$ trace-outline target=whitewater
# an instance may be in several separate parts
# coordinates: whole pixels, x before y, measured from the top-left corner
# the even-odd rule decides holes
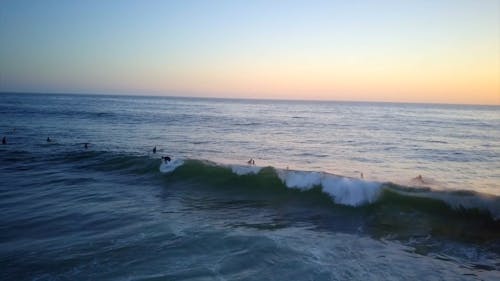
[[[0,131],[8,143],[0,147],[0,280],[96,279],[101,280],[287,280],[381,280],[423,279],[430,280],[497,280],[500,276],[500,108],[493,106],[215,99],[160,97],[35,94],[4,94],[0,94]],[[161,156],[173,157],[170,163],[162,163]],[[255,165],[247,164],[248,159],[255,159]]]

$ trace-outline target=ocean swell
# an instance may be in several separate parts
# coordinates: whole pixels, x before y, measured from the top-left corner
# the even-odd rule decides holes
[[[487,195],[469,191],[443,191],[430,189],[425,187],[419,188],[397,185],[389,182],[385,183],[377,182],[331,174],[326,172],[279,169],[272,167],[262,167],[251,165],[234,165],[222,164],[206,161],[187,159],[168,171],[160,167],[160,171],[182,176],[180,178],[197,178],[206,183],[212,182],[216,185],[222,185],[226,183],[237,184],[253,187],[265,186],[278,188],[280,185],[288,189],[297,190],[305,192],[318,188],[322,193],[330,198],[336,204],[353,207],[360,207],[384,203],[389,193],[396,194],[399,199],[406,198],[412,198],[419,201],[422,206],[417,206],[417,208],[425,209],[425,204],[437,201],[443,204],[452,211],[481,213],[491,217],[496,220],[500,220],[500,198],[492,195]]]
[[[167,165],[160,160],[142,155],[134,155],[102,151],[90,151],[72,152],[62,151],[43,160],[53,164],[60,163],[69,163],[81,169],[93,169],[108,172],[130,173],[140,175],[160,173],[167,176],[166,180],[190,180],[214,186],[240,186],[246,188],[264,188],[266,192],[278,192],[286,190],[304,192],[318,190],[335,204],[359,208],[398,202],[407,204],[400,207],[412,206],[417,209],[425,210],[429,206],[435,206],[434,202],[438,202],[451,211],[462,214],[472,213],[485,215],[500,222],[500,197],[467,190],[436,190],[426,187],[411,187],[399,185],[388,182],[375,182],[356,178],[346,177],[318,171],[305,171],[282,169],[249,165],[222,164],[206,160],[186,159],[177,158]],[[42,159],[30,152],[6,151],[2,161],[7,165],[13,164],[10,160],[20,164],[26,162],[35,168]]]

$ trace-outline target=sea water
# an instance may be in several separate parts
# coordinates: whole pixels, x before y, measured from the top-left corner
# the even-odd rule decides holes
[[[216,99],[120,96],[13,94],[0,94],[0,132],[8,143],[0,147],[0,280],[419,280],[498,280],[500,276],[500,107],[490,106]],[[172,157],[171,163],[162,163],[161,156]],[[252,157],[256,165],[246,164]]]

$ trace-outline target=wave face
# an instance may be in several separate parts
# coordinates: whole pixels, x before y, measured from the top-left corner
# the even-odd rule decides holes
[[[389,182],[385,183],[369,181],[317,171],[303,171],[246,165],[222,164],[206,160],[188,159],[173,159],[171,163],[167,164],[159,160],[144,156],[134,156],[105,152],[91,151],[73,154],[53,155],[52,160],[69,162],[78,164],[84,167],[108,171],[123,171],[134,174],[155,174],[159,172],[174,181],[194,181],[212,186],[238,186],[246,188],[265,189],[270,193],[279,192],[285,190],[304,192],[319,192],[334,204],[351,207],[368,208],[390,203],[397,206],[407,204],[418,209],[424,210],[437,205],[450,212],[458,214],[478,214],[496,221],[500,221],[500,197],[463,190],[441,191],[423,187],[415,187],[403,186]],[[16,156],[5,158],[14,161],[20,154],[28,152],[15,151]]]
[[[498,239],[500,231],[500,198],[467,191],[437,191],[427,188],[416,188],[387,183],[373,182],[316,171],[300,171],[248,165],[238,165],[222,164],[206,160],[186,159],[175,159],[168,165],[157,159],[141,156],[132,156],[103,152],[92,152],[72,155],[61,159],[75,163],[90,162],[90,166],[83,165],[84,167],[111,172],[127,173],[133,175],[160,176],[166,189],[176,186],[188,186],[204,194],[208,190],[215,193],[210,196],[225,198],[229,192],[242,201],[252,201],[256,199],[268,201],[264,206],[282,206],[284,200],[290,209],[305,205],[306,212],[315,213],[315,209],[320,207],[324,216],[330,217],[331,221],[319,223],[334,231],[343,230],[350,232],[363,232],[379,238],[406,239],[413,237],[438,237],[460,241],[490,242],[499,243]],[[316,221],[316,218],[305,218],[301,216],[291,219],[296,222],[309,223]]]
[[[304,194],[313,193],[321,193],[321,201],[329,200],[336,205],[366,209],[378,208],[387,205],[398,208],[413,208],[420,210],[429,211],[428,215],[440,215],[444,210],[446,214],[461,216],[466,220],[470,217],[477,216],[500,223],[500,197],[464,190],[442,191],[416,187],[403,186],[392,183],[382,183],[347,177],[316,171],[304,171],[281,169],[248,165],[220,164],[212,161],[191,159],[175,159],[167,165],[161,161],[144,156],[130,156],[105,152],[86,152],[62,156],[54,156],[52,160],[63,160],[68,162],[79,163],[84,167],[108,171],[123,171],[134,174],[155,174],[159,172],[167,177],[167,183],[179,181],[192,181],[214,187],[226,188],[231,187],[264,190],[270,194],[297,191]],[[82,160],[86,160],[90,165],[82,164]]]
[[[52,156],[52,161],[70,163],[82,168],[134,176],[160,177],[165,189],[182,186],[177,192],[186,192],[185,188],[200,193],[210,192],[212,197],[225,198],[228,192],[238,199],[234,201],[233,197],[222,206],[234,208],[231,202],[252,202],[256,200],[264,200],[263,206],[274,208],[282,208],[284,203],[287,207],[294,209],[301,205],[302,212],[316,214],[311,217],[293,214],[290,218],[291,223],[315,223],[318,227],[336,231],[343,231],[368,234],[377,238],[404,240],[417,238],[426,240],[430,237],[477,243],[499,243],[500,223],[500,198],[468,191],[438,191],[427,188],[418,188],[386,183],[373,182],[316,171],[301,171],[246,165],[236,165],[222,164],[206,160],[186,159],[174,159],[169,165],[165,165],[161,160],[143,156],[135,156],[105,152],[89,152],[68,155],[64,153]],[[321,209],[321,216],[329,219],[317,221],[317,208]],[[211,203],[205,202],[197,204],[197,208]],[[264,227],[256,225],[245,225],[249,227]]]
[[[219,164],[209,161],[189,159],[174,170],[164,174],[166,187],[184,182],[201,186],[202,190],[208,187],[216,190],[218,196],[224,197],[227,191],[238,192],[238,200],[255,200],[256,194],[272,205],[276,204],[281,206],[283,200],[294,203],[287,207],[293,208],[297,205],[306,205],[306,212],[314,213],[318,206],[323,209],[323,216],[330,218],[320,223],[321,228],[325,227],[333,231],[361,232],[376,237],[386,239],[409,240],[427,245],[429,237],[479,243],[492,243],[499,246],[500,220],[500,198],[471,192],[457,191],[434,191],[428,188],[412,188],[389,183],[372,182],[314,171],[300,171],[282,170],[271,167],[263,167]],[[317,218],[304,218],[300,216],[295,218],[293,223],[309,223],[317,221]]]
[[[289,189],[303,191],[319,190],[336,204],[354,207],[360,207],[374,205],[397,199],[407,203],[411,202],[421,204],[420,208],[425,209],[429,205],[441,204],[451,211],[459,213],[481,213],[496,220],[500,220],[500,198],[468,191],[438,191],[427,188],[418,188],[401,186],[391,183],[383,183],[368,181],[316,171],[304,171],[277,169],[273,167],[267,167],[219,164],[209,161],[189,159],[191,160],[175,160],[175,164],[166,169],[162,163],[159,170],[163,173],[171,173],[175,179],[177,175],[182,179],[186,180],[194,178],[202,182],[223,185],[230,184],[237,184],[259,188],[263,187],[270,188],[269,192],[273,192],[272,187],[277,189],[285,187]]]

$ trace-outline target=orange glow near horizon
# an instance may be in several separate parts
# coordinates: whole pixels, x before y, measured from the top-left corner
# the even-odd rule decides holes
[[[500,60],[486,59],[471,62],[457,60],[430,64],[426,62],[409,62],[398,64],[392,62],[375,64],[353,61],[339,61],[331,63],[299,62],[292,60],[271,63],[269,62],[219,63],[215,68],[209,65],[203,67],[199,65],[191,69],[158,75],[158,80],[150,83],[165,92],[174,92],[191,93],[192,95],[255,98],[300,99],[414,102],[457,103],[470,104],[500,104],[500,66],[494,62]]]

